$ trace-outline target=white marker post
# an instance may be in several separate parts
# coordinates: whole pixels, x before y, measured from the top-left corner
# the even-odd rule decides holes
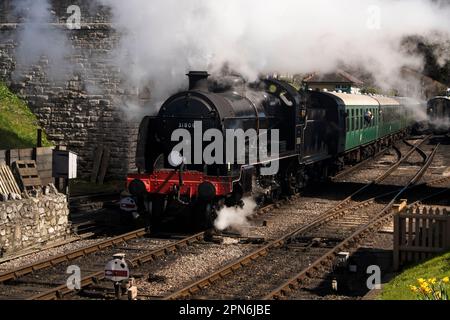
[[[113,255],[113,259],[106,264],[105,269],[105,278],[113,282],[114,282],[115,294],[117,299],[121,299],[120,298],[122,294],[121,289],[121,282],[129,280],[129,269],[127,264],[125,260],[125,254],[121,253],[117,254]]]

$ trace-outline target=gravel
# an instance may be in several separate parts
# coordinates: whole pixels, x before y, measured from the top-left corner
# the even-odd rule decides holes
[[[208,244],[206,245],[198,244],[189,248],[189,252],[178,254],[178,257],[167,257],[150,265],[150,270],[144,267],[150,275],[151,280],[147,277],[135,280],[138,288],[139,295],[144,296],[153,296],[153,297],[166,295],[191,283],[196,279],[203,277],[238,258],[250,252],[251,248],[247,246],[237,245],[216,245]]]
[[[11,260],[0,264],[0,272],[5,272],[19,267],[38,262],[38,261],[43,260],[65,253],[85,247],[101,241],[109,239],[105,237],[106,238],[89,239],[81,240],[56,247],[47,249],[34,253]]]

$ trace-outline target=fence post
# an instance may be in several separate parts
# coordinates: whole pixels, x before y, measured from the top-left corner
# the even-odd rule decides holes
[[[397,271],[399,268],[399,254],[400,228],[400,219],[399,212],[395,212],[394,215],[394,244],[393,257],[394,271]]]
[[[39,128],[37,130],[37,146],[38,148],[42,147],[42,130],[43,129]]]
[[[444,214],[446,217],[445,223],[446,225],[445,235],[446,237],[446,241],[444,244],[445,249],[448,250],[450,249],[450,212],[444,209]]]

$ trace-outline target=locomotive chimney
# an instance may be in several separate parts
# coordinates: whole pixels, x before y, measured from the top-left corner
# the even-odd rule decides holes
[[[210,75],[205,71],[190,71],[187,75],[189,79],[189,90],[195,90],[208,91],[208,82],[207,80]]]

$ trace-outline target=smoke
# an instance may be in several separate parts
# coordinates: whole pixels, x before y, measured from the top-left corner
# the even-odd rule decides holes
[[[313,1],[284,0],[280,1],[235,0],[223,1],[195,0],[185,1],[173,0],[100,0],[103,4],[111,6],[115,26],[124,35],[115,56],[117,62],[128,76],[128,80],[136,85],[152,82],[154,99],[160,101],[175,91],[186,87],[185,72],[195,69],[217,72],[225,63],[251,80],[263,73],[289,73],[330,72],[342,65],[361,66],[373,74],[378,85],[385,88],[399,81],[400,67],[407,66],[420,71],[423,66],[423,57],[402,50],[402,39],[407,35],[433,36],[433,41],[449,39],[450,21],[450,8],[445,2],[420,0],[378,0],[364,1],[358,0],[336,1],[319,0]]]
[[[218,216],[213,225],[219,230],[224,230],[228,228],[232,228],[239,231],[243,227],[248,226],[249,223],[247,218],[252,215],[257,205],[253,199],[249,198],[243,199],[244,204],[243,208],[237,207],[225,207],[218,212]]]
[[[13,2],[15,15],[16,14],[23,18],[23,23],[19,28],[17,34],[17,39],[18,45],[16,49],[16,60],[18,65],[24,68],[30,67],[39,63],[46,64],[48,75],[56,80],[65,78],[71,68],[66,58],[71,52],[71,48],[63,31],[53,24],[57,20],[51,10],[51,4],[49,0],[17,0]],[[13,76],[18,77],[17,71]]]

